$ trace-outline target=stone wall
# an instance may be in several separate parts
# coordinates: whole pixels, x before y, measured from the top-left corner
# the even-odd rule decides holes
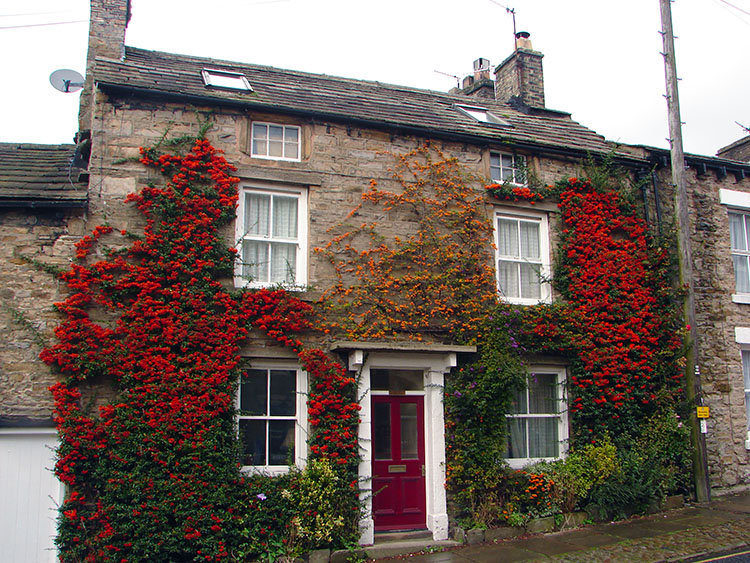
[[[750,178],[738,181],[732,174],[720,180],[713,172],[699,175],[690,167],[686,172],[691,228],[691,244],[696,311],[698,357],[705,405],[711,409],[706,440],[711,488],[723,488],[750,484],[750,452],[745,447],[747,418],[745,410],[744,387],[740,347],[735,338],[735,327],[750,327],[750,304],[735,303],[731,297],[735,292],[734,268],[731,255],[729,225],[727,207],[720,204],[719,189],[727,189],[750,193]],[[673,214],[673,194],[669,170],[663,169],[659,174],[659,186],[665,218],[665,228]]]
[[[309,213],[309,250],[324,246],[332,236],[328,231],[345,220],[373,179],[384,189],[398,189],[390,170],[395,161],[391,153],[403,153],[420,146],[426,139],[328,122],[320,122],[277,115],[226,111],[211,114],[212,126],[207,136],[216,147],[224,151],[226,158],[238,168],[238,176],[246,183],[257,181],[307,186]],[[140,220],[130,207],[123,205],[123,198],[155,176],[136,161],[139,146],[152,146],[167,134],[167,138],[196,134],[209,109],[160,103],[110,103],[103,94],[99,94],[99,102],[94,119],[90,201],[92,224],[105,215],[115,229],[132,229]],[[252,120],[298,125],[302,127],[303,157],[301,162],[294,162],[251,158],[247,142],[249,125]],[[489,148],[460,143],[433,142],[433,146],[456,158],[471,171],[485,178],[489,178]],[[549,183],[570,175],[581,173],[580,162],[529,157],[529,164],[539,182]],[[333,284],[333,273],[325,260],[310,251],[309,257],[308,280],[313,289],[322,290]],[[391,212],[377,218],[389,234],[401,234],[410,227],[407,219]],[[541,206],[551,212],[553,233],[557,210],[556,205]],[[227,242],[232,242],[235,235],[227,232]],[[491,213],[492,203],[488,198],[487,213]],[[516,205],[538,210],[540,206]]]
[[[65,269],[69,266],[73,250],[73,244],[84,231],[83,212],[42,209],[2,209],[0,214],[0,333],[4,336],[0,342],[0,417],[47,418],[51,415],[52,399],[48,389],[56,380],[51,370],[37,358],[43,345],[52,342],[54,329],[59,318],[52,304],[63,299],[64,287],[49,273],[39,266],[39,262]]]

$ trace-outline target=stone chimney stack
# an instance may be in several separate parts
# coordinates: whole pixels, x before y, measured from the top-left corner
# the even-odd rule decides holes
[[[542,63],[543,54],[533,50],[531,42],[529,38],[530,34],[524,31],[516,33],[516,45],[514,53],[495,68],[495,96],[498,101],[503,102],[520,103],[525,106],[541,108],[545,107],[544,85]]]
[[[490,76],[490,61],[485,58],[477,58],[473,64],[473,73],[464,78],[460,89],[452,90],[452,93],[481,98],[495,99],[494,84]]]
[[[79,133],[91,131],[91,117],[90,112],[93,95],[93,86],[95,78],[95,60],[98,56],[123,60],[125,52],[125,35],[131,12],[131,0],[90,0],[90,22],[85,80],[83,92],[81,93],[79,113]]]

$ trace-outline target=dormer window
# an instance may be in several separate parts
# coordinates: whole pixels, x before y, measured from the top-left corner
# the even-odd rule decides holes
[[[496,116],[483,107],[462,105],[456,105],[455,107],[464,114],[480,122],[496,125],[507,126],[511,126],[510,123]]]
[[[244,74],[220,70],[204,68],[201,72],[205,86],[224,89],[252,92],[253,90]]]

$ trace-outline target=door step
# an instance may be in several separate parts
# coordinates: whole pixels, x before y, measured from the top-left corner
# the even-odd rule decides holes
[[[420,540],[432,540],[432,533],[426,529],[422,529],[420,530],[409,530],[397,531],[375,532],[374,541],[375,545],[397,541]]]
[[[417,553],[429,550],[438,551],[458,546],[458,542],[450,540],[433,541],[432,534],[429,530],[416,530],[412,531],[375,532],[374,545],[365,547],[364,550],[368,558],[377,559]]]

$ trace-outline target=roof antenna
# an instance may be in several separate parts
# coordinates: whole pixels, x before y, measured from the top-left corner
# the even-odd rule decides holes
[[[513,41],[514,41],[513,45],[515,50],[516,30],[516,25],[515,10],[514,8],[510,8],[501,4],[495,0],[488,0],[498,6],[506,10],[507,13],[511,14],[513,22]]]
[[[76,92],[82,89],[84,84],[84,79],[82,75],[76,71],[68,69],[59,69],[52,73],[49,78],[51,85],[56,89],[64,93],[71,93]]]
[[[456,88],[460,90],[460,77],[454,74],[452,74],[444,72],[438,70],[434,70],[434,72],[442,75],[454,78],[456,81]]]

